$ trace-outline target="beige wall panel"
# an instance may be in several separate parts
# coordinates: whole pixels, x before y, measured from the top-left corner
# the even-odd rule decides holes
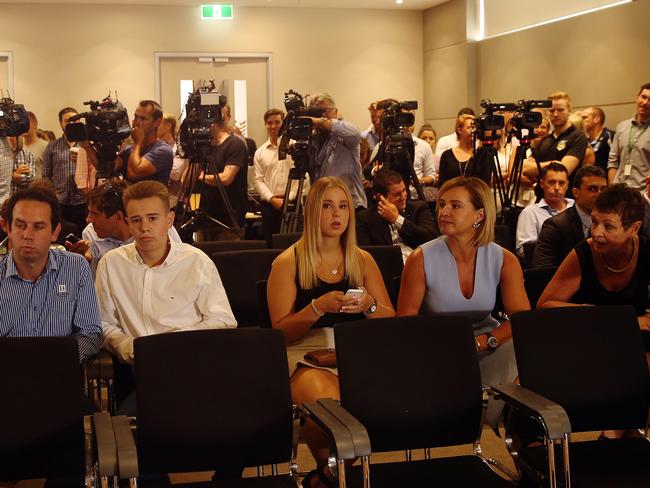
[[[466,0],[451,0],[427,10],[424,14],[424,52],[465,42],[466,38]]]
[[[1,4],[0,11],[3,27],[0,33],[0,50],[14,51],[16,99],[38,114],[44,128],[58,128],[56,112],[65,105],[80,106],[82,100],[106,96],[109,89],[117,89],[121,99],[131,114],[138,99],[154,97],[154,52],[269,52],[273,54],[273,104],[281,107],[284,91],[292,88],[303,93],[327,90],[334,96],[344,116],[363,129],[370,123],[367,108],[370,101],[390,95],[400,99],[423,99],[422,41],[422,12],[406,11],[257,8],[236,8],[235,20],[228,22],[200,21],[198,6],[68,5],[37,5]],[[248,114],[251,118],[262,114]]]
[[[468,44],[460,44],[445,48],[439,49],[425,53],[424,59],[425,71],[425,119],[446,119],[454,117],[459,109],[468,104]]]
[[[612,106],[611,125],[630,115],[613,107],[634,102],[640,84],[650,81],[650,71],[647,60],[650,37],[647,21],[650,16],[650,0],[639,0],[632,3],[501,37],[486,40],[478,44],[478,96],[496,101],[506,101],[524,98],[545,98],[550,92],[561,89],[571,94],[575,106],[595,105]]]

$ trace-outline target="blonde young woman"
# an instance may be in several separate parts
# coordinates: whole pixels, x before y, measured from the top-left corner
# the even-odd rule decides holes
[[[523,274],[518,260],[512,253],[493,242],[496,213],[492,194],[487,184],[478,178],[457,177],[444,184],[440,190],[438,202],[438,224],[442,236],[418,247],[408,258],[402,276],[397,312],[398,316],[443,314],[466,315],[472,319],[482,378],[484,384],[496,384],[514,381],[517,375],[509,321],[499,323],[491,314],[496,302],[497,288],[500,288],[506,315],[530,309],[523,283]],[[488,410],[488,421],[494,426],[502,406],[493,402]]]
[[[393,316],[394,312],[378,267],[371,255],[356,246],[354,209],[351,194],[343,181],[334,177],[325,177],[317,180],[310,190],[305,207],[304,230],[301,239],[274,260],[268,283],[267,293],[272,326],[283,331],[287,342],[293,400],[297,404],[325,397],[340,398],[336,368],[316,367],[304,361],[304,355],[309,351],[333,346],[333,324],[342,321]],[[325,467],[329,450],[328,438],[312,423],[308,421],[303,428],[304,437],[319,467],[303,481],[303,486],[328,486],[331,480]],[[362,293],[356,297],[345,294],[348,289],[359,289]]]

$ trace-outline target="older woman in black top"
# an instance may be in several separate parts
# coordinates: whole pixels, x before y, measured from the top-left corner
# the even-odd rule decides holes
[[[538,308],[574,305],[631,305],[635,307],[646,348],[646,352],[650,351],[650,315],[647,311],[648,305],[648,242],[639,233],[645,210],[643,199],[639,192],[628,187],[624,184],[617,184],[604,190],[597,198],[592,213],[591,237],[577,245],[565,259],[539,299]]]

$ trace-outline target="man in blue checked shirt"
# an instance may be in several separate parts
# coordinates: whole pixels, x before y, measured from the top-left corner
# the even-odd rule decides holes
[[[94,284],[89,264],[82,256],[64,251],[50,249],[50,243],[56,239],[60,230],[60,205],[54,192],[44,187],[39,186],[18,191],[9,199],[7,209],[7,222],[12,248],[10,253],[0,258],[0,337],[16,337],[71,336],[77,338],[81,363],[98,351],[103,339]]]

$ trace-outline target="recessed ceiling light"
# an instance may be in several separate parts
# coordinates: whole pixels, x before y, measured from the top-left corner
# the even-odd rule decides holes
[[[404,2],[404,0],[395,0],[395,3],[399,5],[403,4]]]

